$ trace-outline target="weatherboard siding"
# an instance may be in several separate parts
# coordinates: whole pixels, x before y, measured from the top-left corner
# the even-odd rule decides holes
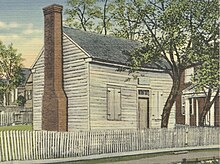
[[[63,38],[63,65],[64,89],[66,94],[68,98],[68,130],[70,131],[79,130],[88,130],[88,83],[88,72],[87,63],[85,59],[89,57],[77,46],[70,40],[65,36]]]
[[[68,99],[68,131],[80,130],[101,129],[137,129],[138,122],[137,116],[138,98],[137,89],[142,88],[149,89],[150,93],[149,98],[150,128],[160,128],[162,108],[169,94],[172,82],[168,74],[158,72],[146,71],[135,73],[139,77],[146,77],[150,84],[144,85],[138,85],[138,79],[134,78],[126,72],[119,72],[116,67],[110,64],[108,66],[92,62],[89,62],[87,54],[82,50],[72,41],[64,35],[63,40],[63,65],[64,89]],[[44,88],[44,54],[42,53],[32,70],[34,70],[33,77],[33,113],[34,111],[33,126],[34,130],[41,130],[42,114],[42,99]],[[109,121],[107,118],[107,86],[114,86],[121,89],[121,121]],[[175,124],[175,111],[173,108],[170,116],[169,127],[173,127]],[[160,97],[160,101],[156,102],[158,97]]]
[[[133,79],[127,81],[130,76],[125,72],[117,72],[115,67],[109,66],[104,66],[97,64],[90,64],[90,117],[91,129],[126,129],[124,128],[131,129],[136,129],[137,125],[136,118],[136,106],[137,102],[136,95],[136,88],[137,80]],[[107,86],[115,87],[121,89],[121,121],[113,121],[107,120]]]
[[[33,129],[36,130],[42,130],[42,98],[44,90],[44,52],[42,52],[39,57],[33,68]]]
[[[64,89],[66,94],[68,98],[68,130],[71,131],[79,129],[84,130],[88,129],[88,86],[87,81],[88,73],[87,64],[84,58],[88,58],[82,50],[81,50],[75,45],[65,36],[63,38],[63,65]],[[33,76],[33,117],[33,126],[34,130],[42,130],[42,100],[44,89],[44,53],[41,53],[38,59],[33,68],[34,71]]]
[[[151,118],[150,123],[152,128],[156,128],[160,127],[161,123],[161,120],[162,110],[169,95],[172,85],[172,81],[169,75],[164,73],[161,73],[151,72],[146,75],[150,78],[150,84],[152,93],[150,102],[151,112]],[[168,127],[171,128],[173,128],[174,127],[176,123],[175,120],[175,104],[174,104],[170,114]],[[157,112],[156,108],[157,108],[156,103],[158,103],[157,105],[159,105],[159,112]],[[158,96],[160,96],[160,102],[156,102],[158,98]],[[159,92],[159,95],[158,94]]]
[[[91,129],[136,129],[138,124],[137,121],[137,116],[138,98],[137,91],[138,87],[150,90],[150,95],[149,97],[150,101],[149,105],[150,121],[150,128],[160,128],[162,109],[170,90],[172,82],[169,75],[163,73],[157,72],[146,72],[136,73],[140,78],[140,75],[148,78],[150,82],[150,85],[138,85],[138,81],[126,72],[119,72],[116,67],[112,66],[107,66],[94,63],[90,65],[90,119]],[[121,88],[121,121],[113,121],[107,120],[107,86],[113,86]],[[173,108],[170,116],[169,127],[173,127],[175,123],[175,113]],[[155,104],[157,97],[154,93],[160,93],[161,97],[160,96],[159,108]],[[159,111],[154,110],[157,108]]]

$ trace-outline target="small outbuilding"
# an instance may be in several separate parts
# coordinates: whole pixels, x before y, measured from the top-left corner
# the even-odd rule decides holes
[[[141,45],[134,41],[82,31],[62,26],[62,6],[58,5],[52,5],[43,9],[45,20],[45,41],[44,46],[33,66],[33,126],[34,130],[46,130],[65,131],[103,129],[135,129],[160,128],[162,110],[172,85],[172,81],[168,74],[158,68],[155,64],[147,65],[134,74],[130,74],[129,71],[120,71],[120,68],[126,68],[127,64],[128,56],[122,52],[131,50]],[[172,110],[168,127],[175,127],[175,109]]]

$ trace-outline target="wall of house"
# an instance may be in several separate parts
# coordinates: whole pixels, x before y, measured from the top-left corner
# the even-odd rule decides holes
[[[25,94],[26,102],[24,106],[25,110],[27,110],[32,111],[33,105],[33,79],[32,81],[33,75],[31,74],[28,79],[25,86]]]
[[[41,130],[42,128],[42,98],[44,90],[44,54],[45,53],[41,52],[39,57],[36,63],[35,64],[32,69],[33,75],[33,129],[36,130]]]
[[[68,131],[71,131],[79,129],[82,130],[88,130],[88,96],[88,71],[86,58],[88,58],[88,57],[82,50],[78,48],[76,44],[71,41],[67,36],[63,36],[63,66],[64,72],[63,70],[64,76],[64,89],[68,99]]]
[[[89,57],[81,50],[69,39],[64,35],[63,40],[63,67],[64,89],[66,94],[68,98],[68,130],[71,131],[79,129],[82,130],[88,130],[88,93],[87,80],[88,74],[87,63],[85,59]],[[44,54],[43,51],[35,64],[33,68],[33,127],[34,130],[42,130],[42,99],[44,88]]]
[[[140,77],[135,79],[132,75],[128,75],[128,72],[121,72],[117,71],[118,67],[104,65],[95,63],[91,63],[89,68],[90,72],[90,101],[89,99],[90,107],[90,125],[91,129],[136,129],[138,125],[137,118],[138,98],[138,94],[137,92],[138,88],[143,89],[147,89],[150,91],[149,96],[149,113],[150,117],[149,124],[150,122],[149,128],[159,128],[161,123],[161,119],[162,109],[170,90],[172,82],[168,74],[163,73],[153,72],[145,72],[135,73]],[[121,92],[121,120],[117,121],[107,120],[107,109],[107,90],[108,86],[119,88]],[[175,110],[173,109],[170,116],[169,127],[173,127],[175,124]],[[139,85],[140,78],[142,82]],[[159,98],[160,102],[156,100]]]
[[[152,111],[151,115],[152,127],[156,128],[160,127],[161,123],[161,117],[163,108],[168,97],[172,86],[172,81],[169,75],[164,73],[159,73],[153,72],[146,75],[146,76],[150,78],[151,89],[153,94],[150,101],[152,105],[151,104]],[[175,116],[176,111],[175,104],[174,104],[169,117],[169,121],[168,126],[169,128],[173,128],[176,124],[176,120]],[[160,100],[160,102],[157,101],[158,97]],[[159,110],[158,108],[159,105]],[[158,102],[155,102],[156,101]]]
[[[117,71],[118,67],[102,65],[93,63],[91,65],[89,59],[85,52],[78,47],[74,42],[65,35],[63,36],[63,49],[64,89],[68,99],[68,131],[80,130],[101,129],[137,129],[138,124],[137,119],[138,97],[137,89],[147,89],[150,91],[149,98],[149,114],[150,118],[149,123],[149,128],[160,128],[162,110],[171,87],[172,82],[168,74],[156,72],[147,72],[145,71],[137,73],[138,77],[136,79],[131,75],[126,72],[121,72]],[[33,68],[33,126],[34,130],[42,130],[42,99],[44,87],[44,55],[42,52],[39,58]],[[107,86],[113,86],[120,87],[121,91],[121,121],[111,121],[107,120]],[[170,116],[169,127],[173,127],[175,124],[175,111],[173,108]]]

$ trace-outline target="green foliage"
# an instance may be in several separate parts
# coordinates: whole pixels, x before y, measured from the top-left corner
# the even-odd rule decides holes
[[[220,86],[219,79],[220,75],[219,64],[219,41],[216,39],[218,38],[212,38],[212,39],[209,43],[210,46],[209,47],[207,54],[203,56],[203,60],[204,60],[203,64],[196,67],[196,70],[194,76],[193,75],[192,80],[195,90],[198,91],[204,91],[205,93],[209,90],[215,91],[219,90]]]
[[[142,23],[141,24],[142,14],[138,12],[141,10],[142,6],[146,5],[144,0],[131,1],[123,0],[115,0],[114,3],[116,4],[115,7],[113,18],[115,25],[111,30],[113,34],[114,35],[120,37],[127,38],[125,39],[139,40],[143,35],[145,30]]]
[[[67,16],[67,20],[66,18],[65,22],[68,26],[78,28],[76,29],[81,29],[85,31],[90,31],[100,33],[107,35],[108,31],[113,28],[114,22],[112,21],[113,17],[115,8],[115,3],[114,5],[113,0],[103,0],[99,1],[95,0],[67,0],[67,4],[68,8],[64,11]]]
[[[17,99],[17,102],[18,106],[24,106],[24,105],[26,102],[26,100],[24,96],[20,95],[19,95]]]
[[[70,7],[66,9],[65,14],[69,15],[68,16],[65,22],[68,25],[72,27],[76,27],[78,29],[82,29],[85,31],[91,31],[95,29],[97,25],[96,24],[94,21],[95,19],[100,17],[101,13],[101,9],[100,7],[95,5],[96,4],[96,0],[67,0],[67,5]]]
[[[143,46],[134,50],[133,52],[126,52],[130,57],[129,63],[133,71],[142,66],[153,63],[165,71],[168,72],[173,81],[173,86],[166,102],[162,116],[163,127],[167,126],[170,111],[180,90],[180,80],[183,73],[186,69],[193,67],[198,67],[200,71],[197,72],[197,82],[202,86],[216,86],[216,76],[214,75],[214,70],[218,67],[215,63],[216,59],[215,54],[219,52],[219,45],[216,44],[218,38],[219,22],[219,4],[218,0],[151,0],[104,0],[104,9],[108,9],[105,7],[111,4],[108,10],[101,10],[102,3],[96,3],[96,1],[91,1],[90,7],[94,8],[94,12],[99,14],[95,16],[91,15],[91,11],[89,18],[93,19],[91,24],[95,25],[96,24],[100,25],[100,19],[103,23],[108,21],[108,26],[102,26],[112,34],[121,37],[138,40],[142,42]],[[78,7],[72,11],[76,15],[67,12],[71,18],[70,22],[75,20],[79,9],[80,0],[70,0],[67,2],[75,2],[73,6]],[[100,33],[102,25],[96,28],[89,26],[95,31]],[[91,10],[85,4],[83,9]],[[215,47],[209,42],[214,42]],[[209,78],[211,74],[214,78]]]
[[[5,94],[10,92],[13,89],[20,85],[24,80],[24,78],[22,74],[22,65],[21,63],[23,59],[21,58],[21,54],[18,54],[16,49],[14,49],[12,44],[5,46],[1,41],[0,44],[0,93],[1,97]]]

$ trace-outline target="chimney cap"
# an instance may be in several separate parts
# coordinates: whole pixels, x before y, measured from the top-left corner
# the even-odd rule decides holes
[[[61,5],[55,4],[51,4],[53,5],[50,5],[46,7],[43,8],[44,15],[45,15],[56,12],[62,13],[63,6]]]

